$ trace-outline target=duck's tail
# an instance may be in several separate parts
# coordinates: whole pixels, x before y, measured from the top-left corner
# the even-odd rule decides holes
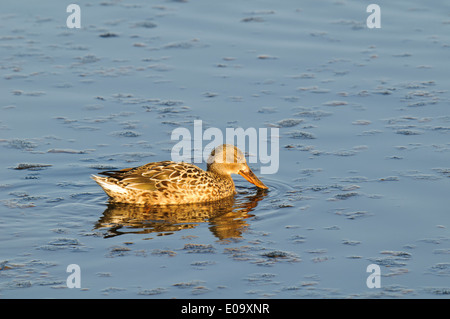
[[[113,179],[108,177],[102,177],[94,175],[91,175],[91,178],[99,184],[109,197],[113,198],[118,194],[125,194],[127,191],[122,187],[116,183],[115,183]]]

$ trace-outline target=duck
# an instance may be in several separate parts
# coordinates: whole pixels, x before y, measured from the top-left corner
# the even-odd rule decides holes
[[[230,144],[223,144],[213,149],[207,161],[207,167],[206,171],[190,163],[184,162],[165,161],[153,162],[137,167],[105,171],[97,174],[104,176],[91,175],[91,178],[100,185],[107,195],[112,203],[120,203],[144,205],[176,205],[219,201],[236,194],[235,185],[231,175],[239,174],[259,189],[268,190],[267,186],[255,175],[246,162],[243,152],[235,146]]]

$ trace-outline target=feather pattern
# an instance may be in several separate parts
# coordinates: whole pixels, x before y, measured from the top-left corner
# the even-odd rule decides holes
[[[106,171],[98,173],[106,177],[91,176],[104,190],[113,202],[159,205],[180,204],[215,201],[231,196],[235,194],[235,186],[231,174],[240,174],[260,188],[267,188],[254,174],[249,168],[241,151],[232,145],[223,144],[215,149],[208,160],[208,167],[207,172],[190,163],[167,161],[153,162],[138,167]],[[225,157],[227,152],[233,156]]]

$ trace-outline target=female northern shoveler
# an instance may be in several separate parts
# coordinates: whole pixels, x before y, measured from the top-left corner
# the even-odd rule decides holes
[[[91,176],[101,186],[113,202],[159,205],[195,203],[220,200],[236,193],[234,183],[230,175],[239,174],[251,183],[262,189],[269,189],[257,177],[247,165],[244,155],[237,147],[227,144],[223,144],[212,151],[207,163],[207,172],[194,165],[183,162],[162,161],[149,163],[143,166],[115,171],[107,171],[99,173],[108,177]]]

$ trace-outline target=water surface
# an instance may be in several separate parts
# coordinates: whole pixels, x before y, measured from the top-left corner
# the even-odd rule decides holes
[[[148,2],[92,1],[81,5],[82,29],[66,28],[66,5],[54,0],[31,4],[18,1],[3,3],[0,18],[0,130],[1,166],[0,197],[0,295],[4,298],[406,298],[447,298],[450,290],[449,203],[450,97],[449,93],[450,7],[445,1],[434,1],[432,6],[418,1],[379,2],[382,12],[381,29],[369,29],[365,26],[367,1],[326,1],[302,3],[295,1],[224,1],[156,1]],[[193,120],[202,120],[205,127],[279,128],[280,168],[275,175],[261,175],[257,163],[251,166],[271,191],[261,194],[241,177],[235,177],[238,193],[231,203],[181,212],[137,211],[109,206],[104,192],[88,177],[98,171],[136,166],[152,161],[171,159],[171,132],[179,126],[193,130]],[[81,269],[81,289],[66,287],[67,265],[78,264]],[[368,264],[381,266],[381,288],[369,289],[366,284]]]

